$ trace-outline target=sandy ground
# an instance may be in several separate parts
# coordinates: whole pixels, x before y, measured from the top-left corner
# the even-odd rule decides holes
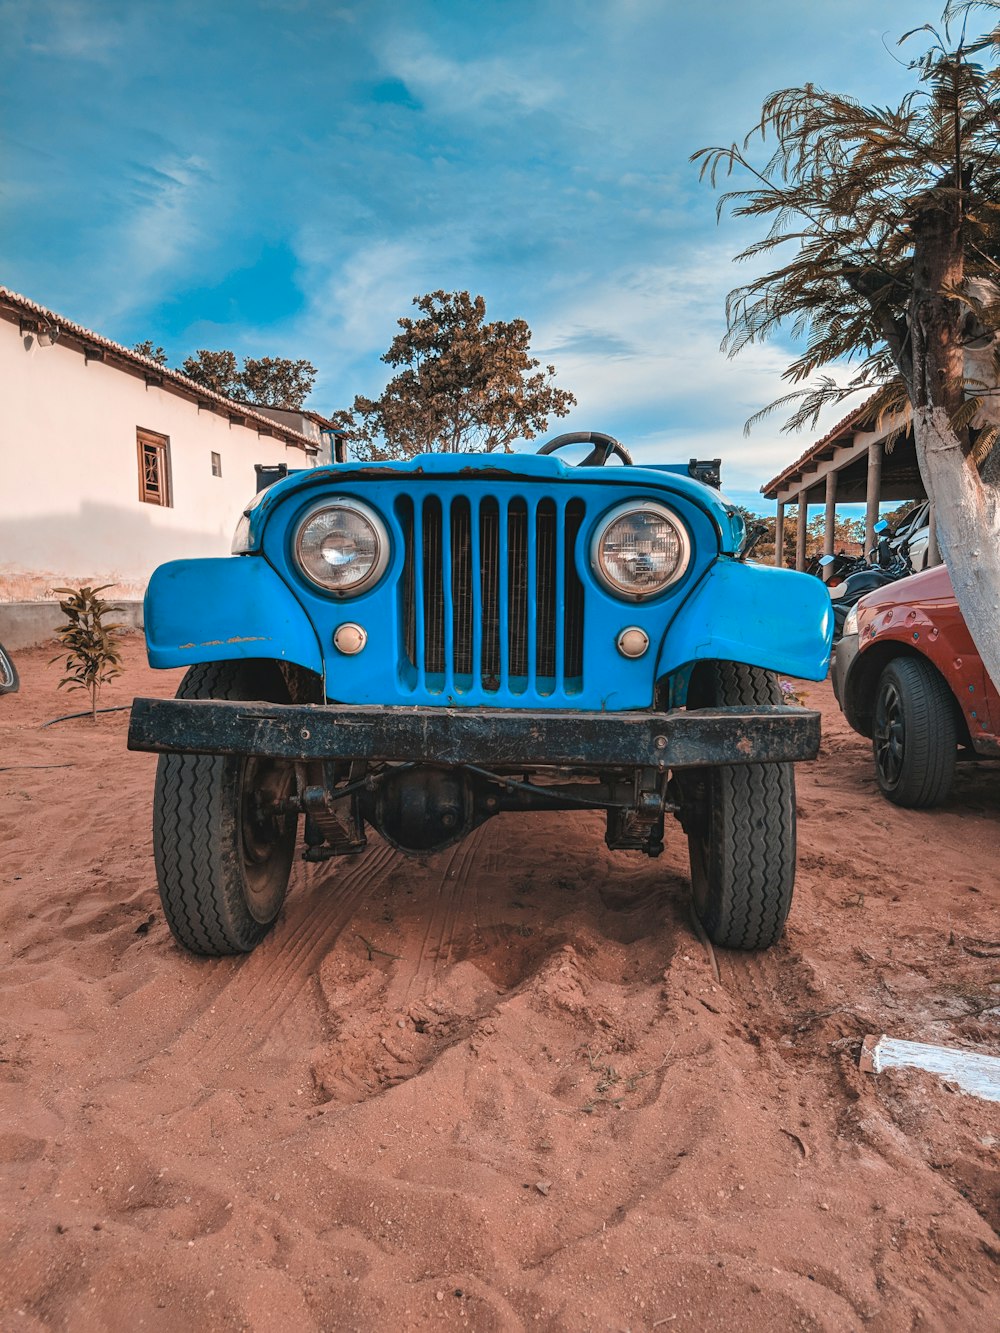
[[[1000,847],[1000,771],[963,774],[953,803],[938,813],[899,812],[875,793],[867,745],[845,728],[827,685],[804,687],[825,715],[822,758],[799,769],[800,864],[796,902],[784,940],[766,956],[720,954],[721,986],[688,922],[685,844],[676,826],[660,861],[605,851],[600,817],[588,814],[495,819],[461,847],[419,865],[375,841],[361,860],[298,868],[280,924],[254,956],[236,961],[197,961],[174,946],[159,908],[148,832],[155,758],[125,751],[126,712],[39,729],[82,696],[57,692],[58,671],[43,648],[19,655],[23,694],[0,700],[0,1324],[2,1329],[376,1329],[433,1326],[480,1329],[995,1329],[1000,1323],[999,1110],[918,1073],[859,1074],[859,1042],[870,1031],[996,1051],[1000,979],[997,870]],[[137,639],[129,641],[126,675],[106,691],[105,704],[174,690],[179,674],[148,671]]]

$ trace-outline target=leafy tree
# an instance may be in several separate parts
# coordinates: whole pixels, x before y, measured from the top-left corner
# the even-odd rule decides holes
[[[229,350],[212,351],[201,348],[196,354],[185,359],[182,366],[183,373],[190,379],[208,389],[230,398],[239,396],[242,384],[235,354]]]
[[[312,389],[318,370],[307,359],[293,360],[283,358],[263,357],[259,359],[246,358],[240,380],[241,389],[247,398],[255,404],[295,410],[301,410]]]
[[[919,502],[917,499],[905,501],[889,511],[880,514],[880,518],[884,519],[889,525],[892,530],[896,528],[901,519],[907,515]]]
[[[1000,23],[982,37],[966,39],[969,11],[983,7],[1000,16],[1000,0],[949,0],[940,28],[922,27],[930,48],[910,63],[915,86],[897,107],[870,106],[809,84],[772,93],[743,144],[702,149],[693,155],[713,184],[734,172],[750,176],[749,186],[722,195],[718,208],[770,224],[767,233],[738,257],[757,261],[782,247],[783,261],[728,295],[726,348],[731,355],[788,327],[805,345],[784,375],[795,388],[773,405],[795,406],[789,427],[815,422],[820,408],[860,389],[875,389],[883,414],[910,410],[922,480],[935,505],[939,541],[963,613],[991,677],[1000,683],[1000,625],[996,613],[1000,575],[1000,451],[993,448],[1000,433],[986,401],[997,380],[996,333],[1000,323],[1000,121]],[[982,346],[980,374],[966,379],[967,344]],[[769,159],[756,158],[755,144],[772,138],[775,145]],[[829,370],[853,361],[853,373],[841,384]]]
[[[740,505],[734,505],[750,531],[757,524],[764,524],[765,533],[754,548],[753,559],[760,561],[773,561],[777,525],[775,515],[762,516]],[[839,550],[864,541],[865,527],[863,520],[837,516],[834,525],[834,549]],[[784,564],[795,566],[798,506],[787,506],[783,528]],[[825,544],[825,513],[817,513],[807,523],[806,555],[811,558],[823,552]]]
[[[838,551],[848,546],[865,541],[865,524],[863,519],[851,519],[842,517],[835,517],[834,528],[834,550]],[[807,523],[807,551],[809,555],[821,554],[824,548],[826,527],[824,513],[818,513]]]
[[[398,319],[400,331],[381,360],[398,371],[377,400],[356,396],[352,411],[338,414],[337,423],[349,431],[352,450],[361,459],[401,458],[429,451],[460,452],[502,449],[509,452],[513,441],[532,438],[547,429],[549,416],[565,417],[577,400],[571,393],[553,386],[554,366],[544,366],[529,354],[531,330],[524,320],[486,322],[486,301],[465,291],[449,293],[439,290],[413,299],[421,317]]]
[[[134,345],[133,351],[153,361],[162,366],[166,366],[168,358],[165,350],[161,345],[154,346],[153,341],[148,339]]]
[[[269,357],[244,359],[243,368],[239,370],[236,355],[230,350],[213,351],[201,349],[193,356],[189,356],[183,363],[183,373],[196,382],[227,397],[259,405],[301,410],[313,386],[318,369],[308,361]]]

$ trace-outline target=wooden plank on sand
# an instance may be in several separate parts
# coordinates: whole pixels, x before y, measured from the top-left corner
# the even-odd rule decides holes
[[[890,1067],[910,1067],[924,1070],[956,1084],[965,1092],[987,1100],[1000,1102],[1000,1058],[966,1050],[891,1038],[883,1036],[868,1035],[864,1040],[859,1065],[860,1071],[877,1074]]]

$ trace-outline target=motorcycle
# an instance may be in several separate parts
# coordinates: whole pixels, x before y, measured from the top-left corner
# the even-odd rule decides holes
[[[805,572],[823,579],[825,570],[832,569],[828,582],[832,584],[841,582],[853,573],[868,568],[868,562],[864,555],[851,556],[842,551],[831,555],[815,556],[806,566]]]
[[[834,644],[840,640],[849,610],[867,593],[908,576],[914,572],[910,560],[906,534],[893,535],[885,519],[875,524],[877,543],[862,566],[839,583],[829,588],[834,614]],[[820,561],[820,565],[833,562],[837,557],[825,556]]]
[[[0,695],[19,691],[19,678],[15,665],[4,647],[0,643]]]

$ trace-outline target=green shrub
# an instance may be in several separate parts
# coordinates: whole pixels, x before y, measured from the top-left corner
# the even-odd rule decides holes
[[[123,627],[120,623],[104,624],[104,616],[122,608],[112,606],[98,595],[112,584],[91,588],[55,588],[54,592],[66,595],[58,603],[68,622],[57,630],[57,635],[65,653],[64,668],[67,673],[59,683],[60,688],[87,690],[90,695],[92,720],[96,723],[97,703],[101,686],[123,672],[118,634]],[[64,659],[61,651],[51,662]]]

